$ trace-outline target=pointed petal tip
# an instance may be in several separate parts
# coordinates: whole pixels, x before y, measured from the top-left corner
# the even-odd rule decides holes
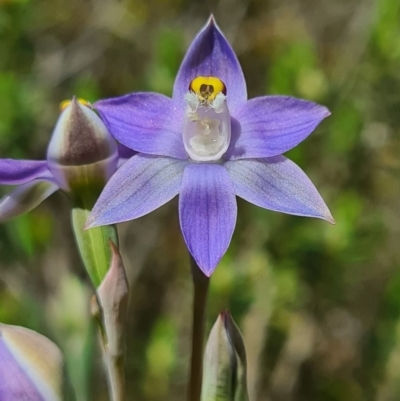
[[[107,226],[115,224],[127,222],[133,219],[129,218],[116,218],[112,216],[103,216],[99,213],[99,217],[94,217],[96,216],[91,217],[90,214],[83,228],[86,230],[93,228],[104,226]]]
[[[323,114],[323,118],[327,118],[328,117],[332,114],[330,110],[327,107],[323,106],[322,106],[324,110]]]
[[[225,37],[222,31],[217,22],[217,20],[214,15],[214,14],[211,13],[203,29],[205,30],[208,28],[212,29],[216,29],[221,35]]]
[[[336,223],[336,222],[327,206],[325,205],[326,210],[323,211],[319,214],[318,214],[307,216],[304,217],[312,217],[324,220],[333,225],[337,224]]]
[[[334,225],[336,225],[336,222],[332,215],[329,213],[330,214],[326,216],[325,219],[327,221],[331,224]]]
[[[335,219],[333,217],[331,212],[326,204],[325,205],[325,209],[322,214],[321,216],[321,220],[322,219],[333,225],[337,224],[336,223]]]
[[[303,217],[309,217],[319,219],[326,221],[331,224],[334,225],[336,224],[335,220],[332,215],[330,211],[326,205],[325,206],[325,210],[319,211],[315,213],[307,214],[301,214],[293,213],[293,215],[295,215]]]
[[[113,221],[105,221],[101,219],[101,213],[100,215],[93,209],[91,213],[89,215],[87,219],[83,228],[85,230],[86,230],[97,227],[115,224]]]
[[[211,268],[205,269],[201,268],[202,272],[209,278],[210,278],[214,271],[216,267],[216,266]]]
[[[215,16],[211,13],[206,23],[201,30],[201,31],[205,31],[210,30],[210,31],[217,30],[223,37],[224,35],[216,20]]]
[[[206,26],[217,26],[216,20],[213,13],[211,13],[208,20],[206,24]]]
[[[198,267],[204,274],[206,277],[210,278],[216,268],[216,267],[218,263],[217,263],[214,265],[207,265],[198,260],[198,259],[190,250],[190,252]]]
[[[83,228],[85,230],[86,230],[96,227],[100,226],[100,224],[98,224],[94,221],[92,219],[88,219],[85,224]]]
[[[101,225],[102,224],[98,224],[95,220],[96,220],[94,216],[90,213],[87,219],[83,228],[84,230],[88,230],[88,229],[96,227]]]

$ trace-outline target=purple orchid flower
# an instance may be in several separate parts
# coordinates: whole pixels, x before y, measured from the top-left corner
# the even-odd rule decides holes
[[[0,159],[0,184],[18,186],[12,192],[0,200],[0,222],[31,210],[60,188],[68,193],[80,192],[83,187],[95,186],[95,191],[100,192],[105,183],[127,156],[132,156],[133,152],[118,145],[104,124],[87,102],[79,101],[74,98],[71,102],[67,101],[59,118],[48,146],[47,160],[28,160]]]
[[[203,272],[209,277],[229,246],[235,226],[237,212],[236,195],[258,206],[275,211],[296,215],[320,218],[333,222],[330,212],[317,190],[303,171],[295,164],[282,155],[306,138],[330,112],[324,107],[307,101],[284,96],[266,96],[248,100],[245,79],[235,53],[211,17],[189,48],[178,73],[174,86],[172,99],[157,93],[136,93],[97,102],[95,106],[114,137],[122,144],[139,152],[115,173],[100,196],[87,222],[88,227],[122,222],[140,217],[154,210],[179,194],[179,214],[182,233],[188,249]]]
[[[7,325],[0,322],[0,400],[5,401],[21,401],[25,400],[34,401],[60,401],[64,399],[64,388],[65,384],[64,371],[65,367],[63,357],[57,346],[48,339],[36,332],[22,327]]]

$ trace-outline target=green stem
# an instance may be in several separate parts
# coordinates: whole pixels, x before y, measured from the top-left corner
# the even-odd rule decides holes
[[[84,230],[85,223],[94,203],[93,197],[83,195],[79,198],[73,199],[73,204],[71,212],[71,218],[76,242],[81,258],[94,287],[97,289],[99,287],[111,266],[112,256],[109,240],[113,240],[114,244],[118,244],[117,231],[115,225],[96,227]],[[125,386],[124,359],[124,355],[115,355],[111,353],[108,346],[107,329],[104,325],[103,313],[100,307],[97,307],[95,315],[98,323],[98,329],[102,345],[103,358],[105,365],[110,397],[111,401],[125,401],[126,397]]]
[[[96,297],[93,297],[92,314],[94,317],[97,324],[98,334],[101,345],[102,356],[105,367],[105,371],[107,379],[108,391],[110,397],[110,401],[125,401],[126,399],[125,366],[125,352],[117,355],[111,353],[108,344],[108,339],[102,315],[102,311],[99,306],[99,302]]]
[[[188,392],[188,401],[200,401],[201,393],[203,366],[203,356],[205,333],[206,313],[206,309],[208,290],[210,280],[200,269],[192,257],[190,255],[190,260],[192,272],[192,276],[194,287],[193,316],[192,327],[192,344],[191,363],[190,378]]]
[[[104,357],[106,365],[107,366],[109,391],[112,401],[126,401],[126,394],[124,364],[124,356],[117,356],[111,355],[106,346],[104,352]]]

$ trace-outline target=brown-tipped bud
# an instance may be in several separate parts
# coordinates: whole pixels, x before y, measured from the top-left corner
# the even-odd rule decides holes
[[[69,191],[80,189],[84,186],[103,186],[116,169],[118,161],[118,149],[117,144],[100,118],[90,107],[87,103],[78,100],[74,97],[63,109],[55,127],[47,152],[47,159],[49,168],[64,190]]]
[[[102,313],[103,321],[103,325],[107,339],[108,352],[113,356],[120,356],[124,355],[125,349],[125,336],[127,311],[128,307],[129,288],[127,279],[121,256],[115,244],[111,240],[110,243],[112,254],[112,260],[110,268],[97,290],[97,294]]]

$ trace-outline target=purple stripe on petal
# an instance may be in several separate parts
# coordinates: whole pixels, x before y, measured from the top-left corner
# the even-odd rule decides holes
[[[44,400],[32,382],[22,368],[18,364],[8,349],[0,334],[0,400],[3,401],[45,401]]]
[[[140,154],[134,156],[119,168],[109,181],[101,194],[88,219],[86,226],[87,228],[96,226],[105,225],[126,221],[140,217],[147,214],[161,206],[170,200],[179,193],[184,168],[187,162],[175,159],[149,156]]]
[[[227,90],[227,101],[231,112],[235,112],[236,109],[247,100],[247,93],[246,84],[242,70],[237,58],[232,48],[217,25],[213,17],[211,17],[205,26],[199,33],[190,46],[182,63],[174,85],[173,98],[182,109],[185,109],[184,95],[188,92],[190,82],[197,76],[212,76],[217,77],[224,82]]]
[[[334,224],[333,218],[328,208],[317,190],[304,172],[294,163],[281,155],[270,159],[239,160],[227,162],[225,165],[234,183],[236,194],[246,200],[258,206],[275,211],[296,215],[319,218],[324,219]]]
[[[279,155],[293,148],[307,137],[317,126],[323,119],[330,115],[328,109],[315,103],[290,97],[280,96],[266,96],[249,100],[234,116],[240,123],[241,131],[232,133],[231,145],[226,155],[226,159],[231,160],[237,159],[269,157]]]
[[[215,164],[192,164],[187,166],[184,172],[181,192],[179,198],[179,210],[181,229],[188,248],[200,268],[206,275],[210,276],[229,246],[236,222],[237,208],[233,184],[226,170],[223,166]]]
[[[47,161],[24,160],[8,159],[0,159],[0,184],[7,185],[17,185],[26,183],[34,179],[39,178],[48,178],[52,177],[52,176],[47,167]]]
[[[184,148],[182,137],[183,116],[185,109],[177,109],[172,99],[160,94],[152,93],[135,93],[125,96],[103,100],[96,103],[95,106],[113,136],[122,144],[129,148],[142,153],[184,159],[188,158]]]
[[[29,212],[36,207],[51,195],[59,189],[59,186],[52,182],[47,180],[38,179],[19,186],[14,190],[0,200],[0,222],[19,215]]]

